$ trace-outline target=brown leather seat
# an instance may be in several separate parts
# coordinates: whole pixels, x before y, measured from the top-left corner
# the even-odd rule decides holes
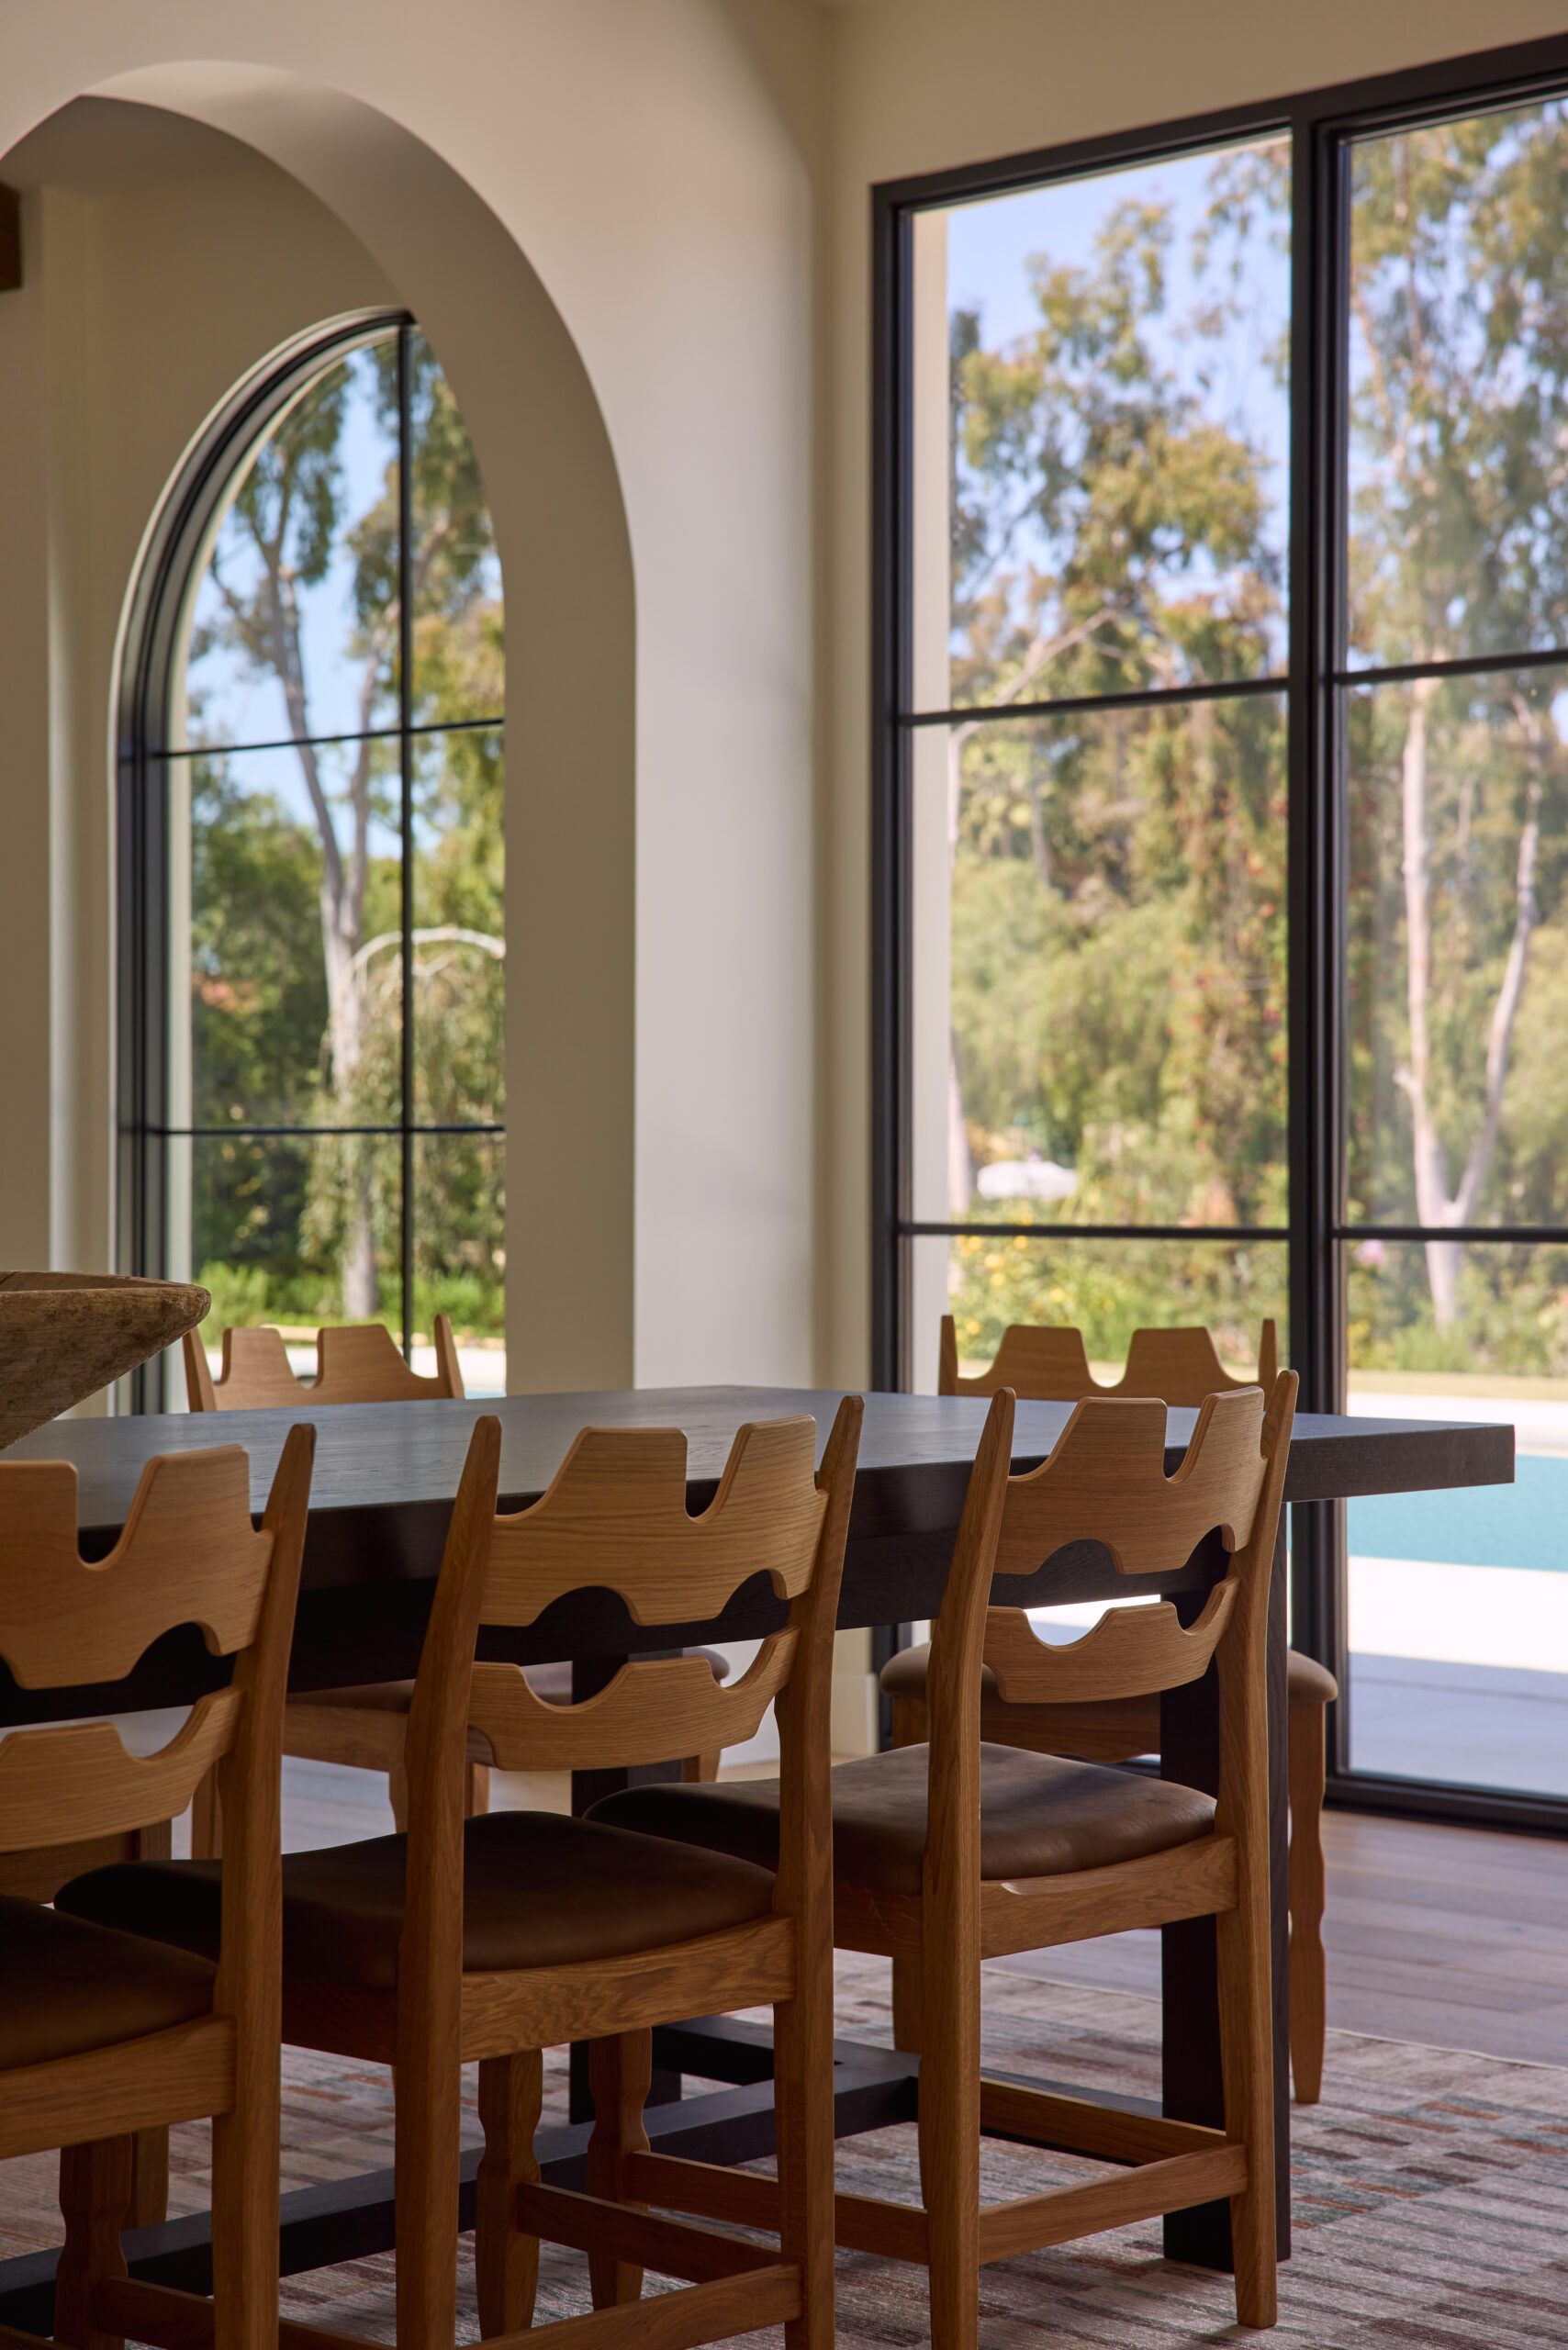
[[[508,1811],[465,1822],[464,1967],[468,1972],[508,1970],[610,1958],[715,1932],[769,1912],[775,1886],[768,1869],[552,1813]],[[348,1845],[290,1854],[283,1862],[285,1973],[328,1978],[375,1991],[394,1988],[404,1900],[405,1837],[393,1835]],[[77,1877],[56,1898],[72,1914],[206,1954],[218,1946],[221,1863],[164,1861],[118,1864]]]
[[[211,2013],[216,1968],[207,1961],[69,1917],[30,1901],[0,1896],[0,2071],[68,2057],[174,2027]]]
[[[308,1705],[408,1715],[411,1705],[415,1682],[410,1679],[359,1684],[328,1690],[296,1693]],[[568,1660],[526,1666],[525,1675],[533,1693],[546,1702],[564,1705],[572,1703],[572,1664]],[[724,1682],[730,1674],[730,1662],[718,1651],[697,1647],[681,1652],[705,1658],[718,1681]],[[470,1738],[470,1759],[484,1759],[488,1753],[487,1741]]]
[[[1196,1791],[1143,1775],[986,1743],[981,1745],[981,1878],[990,1881],[1051,1875],[1105,1865],[1180,1846],[1210,1833],[1215,1818],[1213,1799]],[[843,1881],[886,1893],[918,1894],[926,1830],[928,1749],[921,1744],[839,1764],[833,1771],[834,1874]],[[761,1780],[714,1785],[653,1785],[620,1791],[596,1806],[589,1818],[770,1866],[778,1846],[778,1782]]]
[[[920,1643],[898,1652],[881,1670],[879,1684],[887,1696],[924,1702],[930,1655],[930,1643]],[[1290,1704],[1325,1704],[1335,1701],[1339,1694],[1336,1678],[1327,1667],[1303,1653],[1291,1649],[1287,1661],[1287,1685]],[[996,1701],[998,1694],[994,1673],[986,1666],[982,1670],[982,1694],[988,1700]]]

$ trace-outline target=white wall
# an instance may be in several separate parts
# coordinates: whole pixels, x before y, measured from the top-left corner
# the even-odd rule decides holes
[[[23,294],[0,299],[0,443],[19,457],[17,497],[5,498],[6,560],[0,576],[0,692],[23,733],[5,780],[3,874],[24,901],[0,928],[0,958],[18,981],[42,928],[49,987],[18,985],[11,1002],[22,1048],[48,1065],[47,1113],[17,1118],[21,1151],[0,1155],[0,1256],[10,1261],[103,1266],[112,1261],[113,723],[117,646],[125,597],[149,523],[196,431],[238,380],[294,333],[342,311],[397,304],[397,291],[340,224],[290,179],[237,150],[241,169],[146,184],[30,185],[26,196],[27,280]]]
[[[389,0],[373,12],[327,0],[147,0],[134,10],[1,0],[0,159],[17,136],[85,89],[175,108],[247,140],[329,203],[428,327],[473,431],[498,525],[509,611],[509,1354],[528,1384],[806,1377],[812,1370],[815,1196],[813,891],[814,529],[812,216],[818,21],[790,0],[466,0],[437,24],[421,0]],[[41,797],[44,740],[13,732],[0,870],[0,1002],[36,1127],[0,1178],[0,1259],[104,1258],[105,1202],[46,1205],[69,1171],[44,1138],[47,1048],[20,1008],[47,954],[50,883],[77,926],[106,920],[106,863],[73,870]],[[57,1041],[82,1092],[104,1094],[103,989],[92,978]],[[0,343],[6,397],[43,409],[36,364]],[[23,341],[50,279],[0,303],[0,337]],[[21,588],[18,641],[44,642],[39,599]],[[43,575],[63,576],[62,549],[32,529]],[[96,588],[123,595],[118,551],[103,555]],[[11,530],[38,485],[21,459]],[[91,364],[119,397],[113,352],[100,346]],[[185,330],[200,333],[201,297],[189,288]]]

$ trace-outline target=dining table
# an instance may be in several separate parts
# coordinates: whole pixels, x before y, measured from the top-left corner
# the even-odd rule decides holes
[[[470,1431],[484,1413],[501,1422],[500,1506],[512,1511],[539,1497],[581,1427],[678,1427],[687,1433],[689,1507],[706,1506],[740,1426],[785,1415],[810,1414],[824,1443],[842,1390],[711,1385],[360,1405],[229,1413],[221,1420],[174,1414],[54,1421],[10,1448],[3,1460],[66,1460],[77,1470],[82,1555],[105,1556],[124,1525],[140,1472],[152,1457],[233,1443],[245,1448],[258,1514],[289,1426],[314,1420],[318,1449],[289,1681],[299,1691],[413,1673]],[[980,1398],[868,1393],[837,1617],[841,1628],[886,1627],[936,1616],[986,1404]],[[1293,1505],[1512,1482],[1515,1434],[1509,1426],[1298,1414],[1284,1490]],[[646,2119],[654,2147],[724,2164],[766,2158],[772,2147],[771,2035],[746,2020],[708,2018],[656,2034],[657,2097]],[[685,1626],[638,1627],[617,1595],[595,1589],[564,1596],[524,1630],[487,1628],[479,1653],[521,1663],[572,1659],[576,1694],[590,1695],[632,1654],[759,1638],[781,1621],[781,1605],[760,1574],[738,1587],[719,1617]],[[1222,2123],[1215,1921],[1199,1919],[1162,1929],[1162,2110],[1185,2121]],[[31,1722],[187,1705],[227,1675],[193,1625],[158,1639],[124,1680],[85,1688],[22,1690],[0,1664],[0,1733]],[[1281,2252],[1288,2254],[1290,2137],[1285,1748],[1286,1570],[1283,1517],[1269,1620],[1276,2121]],[[279,2271],[287,2276],[392,2248],[393,2175],[386,2169],[287,2191],[283,2198]],[[1162,1594],[1191,1621],[1225,1563],[1211,1536],[1178,1572],[1154,1580],[1124,1575],[1099,1544],[1076,1542],[995,1587],[999,1601],[1028,1607]],[[840,2137],[913,2120],[917,2109],[919,2057],[844,2039],[835,2043],[835,2122]],[[1215,1673],[1162,1698],[1159,1770],[1170,1779],[1213,1791],[1219,1748]],[[210,2291],[210,2217],[198,2212],[127,2233],[131,2273],[196,2292]],[[55,2251],[47,2248],[0,2261],[0,2324],[50,2333]],[[1167,2216],[1163,2238],[1170,2255],[1215,2268],[1230,2265],[1228,2206],[1222,2202]],[[1014,1472],[1046,1460],[1071,1413],[1066,1404],[1020,1403],[1014,1429]],[[579,2117],[540,2132],[537,2146],[544,2178],[580,2185],[589,2122]],[[590,1772],[573,1780],[573,1807],[585,1807],[634,1774]],[[1168,1412],[1167,1470],[1177,1468],[1198,1416],[1176,1407]],[[471,2226],[476,2149],[465,2153],[464,2226]]]

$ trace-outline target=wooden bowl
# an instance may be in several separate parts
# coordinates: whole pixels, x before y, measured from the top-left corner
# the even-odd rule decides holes
[[[124,1276],[28,1270],[0,1271],[0,1449],[100,1390],[170,1344],[201,1321],[210,1308],[210,1294],[199,1286]]]

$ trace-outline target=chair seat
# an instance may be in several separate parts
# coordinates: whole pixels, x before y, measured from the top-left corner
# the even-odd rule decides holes
[[[554,1813],[504,1811],[465,1823],[464,1967],[470,1972],[512,1970],[605,1960],[700,1937],[767,1915],[773,1906],[774,1878],[768,1868],[694,1850],[675,1854],[667,1842]],[[288,1854],[283,1863],[285,1974],[330,1979],[367,1990],[393,1990],[404,1903],[405,1836],[398,1834],[339,1847]],[[118,1864],[77,1877],[56,1898],[70,1914],[205,1954],[215,1953],[218,1943],[221,1863],[158,1861]]]
[[[1194,1841],[1214,1830],[1214,1800],[1183,1785],[1117,1770],[985,1743],[980,1746],[981,1805],[980,1872],[986,1882],[1053,1875],[1109,1865]],[[839,1764],[832,1771],[834,1872],[836,1879],[881,1893],[919,1894],[926,1829],[928,1749],[921,1744]],[[770,1866],[778,1848],[778,1782],[759,1780],[712,1785],[664,1785],[627,1789],[600,1801],[589,1819]]]
[[[65,2058],[157,2032],[211,2014],[216,1968],[208,1962],[11,1897],[0,1897],[0,2071]]]
[[[364,1684],[320,1691],[299,1692],[289,1703],[408,1716],[415,1685],[411,1679]],[[568,1660],[528,1666],[523,1670],[535,1695],[550,1703],[564,1705],[571,1703],[573,1666]],[[717,1651],[699,1647],[682,1652],[705,1658],[718,1681],[724,1682],[730,1673],[729,1661]]]
[[[881,1670],[879,1683],[883,1693],[892,1698],[924,1702],[930,1658],[930,1643],[913,1645],[895,1654]],[[1316,1660],[1292,1649],[1287,1657],[1288,1702],[1293,1705],[1327,1704],[1335,1701],[1339,1694],[1334,1673]],[[982,1667],[982,1696],[1000,1703],[995,1675],[990,1667]],[[1123,1709],[1128,1701],[1106,1700],[1106,1711]],[[1147,1701],[1153,1707],[1159,1701],[1151,1698]]]

